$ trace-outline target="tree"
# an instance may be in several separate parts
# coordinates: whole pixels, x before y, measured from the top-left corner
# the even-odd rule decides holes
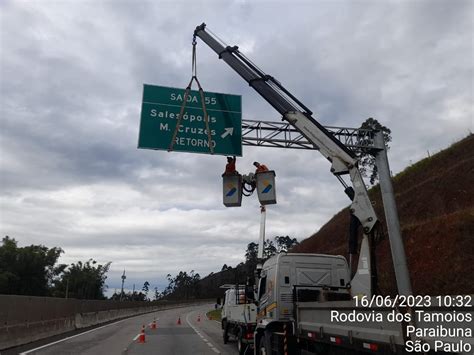
[[[252,242],[247,245],[247,249],[245,253],[246,262],[249,263],[257,263],[258,249],[258,244]]]
[[[268,259],[269,258],[277,253],[277,249],[276,249],[275,245],[272,240],[267,239],[264,243],[264,251],[263,255],[264,259]]]
[[[67,265],[61,264],[56,266],[56,263],[63,250],[57,247],[52,248],[48,248],[42,245],[32,245],[25,247],[18,247],[16,240],[7,236],[3,238],[0,248],[0,294],[11,294],[41,296],[46,296],[50,295],[50,288],[52,284],[58,276],[64,269]]]
[[[171,297],[175,299],[179,299],[198,298],[200,294],[199,282],[200,280],[200,275],[192,270],[189,273],[181,271],[173,278],[169,273],[167,277],[169,283],[163,292],[163,297]]]
[[[296,238],[291,238],[288,236],[276,236],[275,239],[277,251],[278,253],[283,252],[287,252],[293,247],[299,244],[299,243]]]
[[[149,289],[150,283],[148,281],[145,281],[143,287],[142,286],[142,291],[145,292],[146,299],[148,296]]]
[[[55,288],[54,295],[58,297],[65,297],[83,299],[105,299],[104,290],[106,288],[105,281],[107,277],[106,274],[110,267],[111,261],[103,265],[99,264],[93,259],[90,259],[84,263],[80,261],[76,263],[72,263],[63,273],[61,279],[55,283]]]
[[[140,292],[138,294],[135,290],[135,292],[131,292],[125,293],[125,291],[121,298],[120,292],[116,292],[109,298],[112,300],[121,301],[119,300],[126,301],[146,301],[146,296],[144,293]]]
[[[280,252],[286,252],[294,246],[298,245],[298,242],[296,238],[291,238],[288,236],[276,236],[274,239],[275,242],[269,239],[264,241],[263,252],[263,259],[266,260],[276,254]],[[246,253],[245,251],[246,264],[251,265],[257,265],[258,259],[257,261],[259,244],[252,242],[247,245]]]
[[[375,164],[375,157],[369,149],[364,149],[358,154],[359,162],[359,169],[363,177],[369,177],[371,185],[374,185],[378,180],[378,172],[377,167]],[[360,128],[363,129],[382,130],[387,151],[389,148],[388,144],[392,139],[391,134],[391,130],[387,127],[379,123],[375,118],[369,118],[363,122]],[[362,135],[359,140],[361,143],[370,144],[372,143],[373,138]]]
[[[161,297],[160,291],[159,293],[157,286],[156,288],[155,286],[154,291],[154,297],[155,301],[160,299]]]

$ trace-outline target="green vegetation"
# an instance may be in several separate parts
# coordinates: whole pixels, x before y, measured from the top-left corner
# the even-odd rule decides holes
[[[50,295],[53,285],[67,266],[62,264],[55,267],[55,265],[60,255],[64,251],[60,248],[50,248],[40,245],[32,245],[25,247],[18,247],[16,240],[6,236],[2,241],[0,248],[0,294],[14,294],[23,295],[46,296]]]
[[[16,240],[7,236],[4,237],[0,246],[0,294],[8,294],[38,296],[47,296],[66,297],[82,299],[105,299],[104,293],[106,276],[110,266],[110,262],[103,265],[98,264],[95,260],[91,259],[84,263],[80,261],[69,265],[56,263],[63,250],[57,247],[49,248],[42,245],[32,245],[19,248]]]
[[[223,265],[220,272],[210,274],[202,279],[192,270],[190,274],[181,271],[175,278],[168,274],[169,285],[162,294],[160,298],[169,299],[218,298],[223,297],[223,289],[218,288],[224,284],[234,284],[238,283],[243,284],[253,281],[253,274],[257,263],[258,243],[252,242],[247,245],[245,253],[245,261],[233,267],[226,264]],[[292,238],[288,236],[276,236],[273,240],[267,239],[264,244],[264,251],[263,259],[265,260],[278,253],[288,251],[299,244],[296,238]]]
[[[218,309],[212,310],[206,313],[206,316],[210,319],[215,320],[220,322],[221,320],[221,310],[220,308]]]
[[[189,273],[181,271],[173,278],[169,273],[167,277],[169,284],[160,296],[160,298],[173,299],[186,299],[200,298],[201,294],[200,292],[201,290],[199,284],[200,279],[200,275],[192,270]]]
[[[114,293],[110,298],[111,300],[122,301],[150,301],[145,293],[136,291],[130,292],[125,292],[125,291],[121,294],[120,290],[119,292],[114,292]],[[155,297],[155,301],[160,299],[160,297]]]
[[[54,286],[52,290],[52,296],[81,299],[105,299],[104,292],[105,287],[106,274],[108,271],[111,263],[109,262],[104,265],[98,264],[94,259],[90,259],[84,263],[80,261],[76,263],[73,263],[65,269],[60,278],[54,282]]]
[[[472,139],[473,134],[471,132],[467,137],[460,141],[454,143],[449,147],[440,151],[437,153],[427,157],[407,167],[393,178],[395,183],[406,178],[411,175],[423,174],[426,170],[431,168],[432,164],[436,164],[438,162],[443,162],[448,159],[457,157],[455,152],[461,151],[461,155],[464,147],[470,139]]]
[[[359,169],[363,177],[368,177],[371,185],[375,185],[378,180],[378,172],[377,167],[375,164],[375,157],[370,149],[362,149],[358,155],[359,161]],[[389,149],[388,143],[392,140],[391,131],[388,127],[384,126],[375,119],[369,118],[363,122],[360,128],[363,129],[372,129],[379,130],[383,132],[384,139],[387,149]],[[371,143],[373,138],[366,137],[360,138],[361,142],[366,143]]]
[[[299,244],[296,238],[291,238],[288,236],[276,236],[273,241],[269,239],[264,241],[263,259],[265,260],[281,252],[286,252],[295,246]],[[249,263],[256,264],[257,260],[258,248],[258,244],[253,242],[252,242],[247,245],[247,249],[245,253],[246,262]]]

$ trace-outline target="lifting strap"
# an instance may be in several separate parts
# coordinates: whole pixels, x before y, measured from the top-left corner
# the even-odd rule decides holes
[[[190,82],[186,88],[181,108],[176,127],[173,134],[172,139],[169,146],[168,151],[172,151],[174,146],[184,113],[187,101],[191,88],[193,81],[196,81],[198,88],[201,100],[206,132],[207,132],[207,136],[209,149],[211,154],[214,154],[214,150],[212,145],[210,128],[209,127],[209,121],[206,107],[205,100],[204,92],[197,77],[196,45],[196,36],[193,36],[192,48],[192,76]]]

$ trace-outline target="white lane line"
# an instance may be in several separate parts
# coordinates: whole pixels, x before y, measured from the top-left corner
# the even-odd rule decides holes
[[[186,315],[186,321],[188,324],[201,338],[215,353],[220,354],[220,352],[210,341],[203,337],[199,331],[191,324],[189,320],[189,315],[194,312],[191,312]]]
[[[136,341],[140,335],[141,333],[137,334],[133,339],[133,341]],[[150,322],[148,325],[149,328],[151,329],[153,322]],[[155,321],[157,321],[160,319],[158,318],[154,318]]]
[[[117,324],[130,319],[134,317],[130,317],[118,321],[113,323],[110,323],[106,325],[89,330],[63,339],[50,343],[44,345],[21,353],[18,355],[22,355],[26,354],[57,344],[76,337],[95,331],[109,326]],[[133,340],[135,341],[139,336],[141,334],[138,334]],[[158,320],[159,318],[155,319]]]
[[[50,343],[44,345],[21,353],[18,355],[23,355],[51,346],[65,341],[85,334],[90,333],[97,330],[113,325],[117,324],[130,319],[131,318],[125,318],[127,319],[120,320],[116,322],[112,323],[96,328],[75,335]]]

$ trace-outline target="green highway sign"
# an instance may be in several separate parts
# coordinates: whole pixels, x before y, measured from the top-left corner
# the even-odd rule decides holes
[[[139,135],[138,148],[164,150],[169,149],[178,120],[185,93],[185,89],[149,85],[145,84],[144,86]],[[205,102],[211,136],[211,142],[215,154],[242,156],[241,103],[241,96],[209,92],[205,92]],[[188,96],[185,109],[173,147],[173,151],[200,153],[210,153],[209,143],[199,91],[191,90]]]

